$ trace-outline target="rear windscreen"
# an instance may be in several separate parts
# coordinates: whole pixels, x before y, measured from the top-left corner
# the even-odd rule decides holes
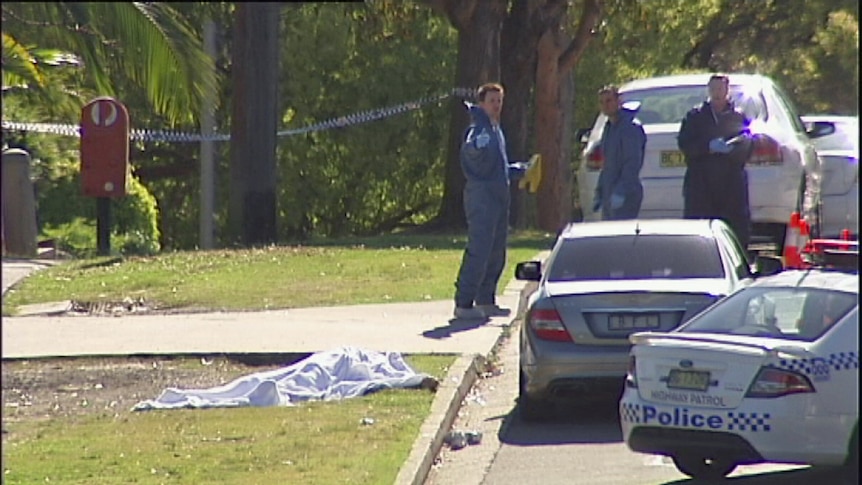
[[[716,278],[724,278],[724,271],[715,239],[692,235],[619,235],[616,236],[579,238],[564,240],[549,269],[548,280],[553,282],[566,281],[603,280]]]
[[[671,123],[680,123],[687,112],[707,99],[707,87],[703,86],[683,86],[661,87],[624,92],[619,95],[624,102],[639,102],[640,106],[636,116],[644,124]],[[734,85],[729,88],[729,93],[736,106],[742,110],[750,120],[759,119],[764,120],[768,118],[765,103],[760,93],[752,91],[746,91],[742,86]]]
[[[812,341],[820,337],[833,325],[849,315],[852,310],[858,307],[858,294],[814,288],[789,288],[749,287],[731,296],[697,317],[679,330],[681,332],[694,332],[757,336]]]

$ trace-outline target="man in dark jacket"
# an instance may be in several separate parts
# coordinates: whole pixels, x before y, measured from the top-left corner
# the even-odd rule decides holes
[[[598,179],[593,202],[593,211],[602,210],[602,220],[632,219],[637,217],[643,200],[643,189],[639,176],[643,164],[646,136],[640,122],[635,117],[635,111],[621,108],[618,90],[615,86],[610,85],[602,88],[599,92],[599,101],[601,112],[607,116],[608,120],[604,127],[600,144],[604,159],[603,166]]]
[[[496,288],[505,265],[509,211],[509,191],[510,177],[516,179],[523,175],[525,166],[517,163],[509,164],[506,152],[505,139],[499,125],[503,99],[503,87],[495,83],[481,85],[477,91],[478,105],[467,104],[472,119],[460,151],[460,162],[466,181],[464,192],[464,206],[468,229],[468,239],[456,283],[454,317],[465,319],[481,319],[491,316],[507,316],[511,311],[500,307],[495,302]]]
[[[678,136],[678,146],[684,155],[687,168],[683,184],[684,218],[721,218],[734,230],[743,248],[747,248],[750,238],[750,214],[747,177],[745,164],[751,153],[753,146],[751,135],[748,128],[750,121],[740,109],[736,108],[729,98],[729,81],[728,76],[717,74],[711,77],[708,83],[709,99],[688,112],[682,122]]]

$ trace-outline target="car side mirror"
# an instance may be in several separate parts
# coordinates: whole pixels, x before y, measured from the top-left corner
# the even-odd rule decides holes
[[[834,122],[822,121],[810,122],[810,126],[806,126],[806,133],[808,137],[812,139],[821,137],[835,133],[836,129]]]
[[[515,278],[519,280],[534,281],[539,281],[541,278],[541,261],[528,261],[526,262],[521,262],[516,264],[515,273]]]
[[[755,276],[767,276],[779,273],[784,270],[784,265],[781,259],[773,256],[758,255],[755,259]]]

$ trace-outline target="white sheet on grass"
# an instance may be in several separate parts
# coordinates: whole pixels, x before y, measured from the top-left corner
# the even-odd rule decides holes
[[[400,353],[368,351],[352,347],[343,347],[331,351],[315,353],[305,359],[286,367],[244,376],[224,385],[207,389],[195,389],[183,390],[169,387],[155,400],[142,401],[133,407],[133,411],[160,409],[193,408],[287,406],[309,400],[338,400],[367,394],[381,389],[418,387],[427,375],[416,373],[403,359]]]

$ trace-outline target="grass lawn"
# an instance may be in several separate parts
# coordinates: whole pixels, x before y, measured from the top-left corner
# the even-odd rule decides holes
[[[329,484],[339,483],[372,484],[392,483],[408,454],[434,399],[432,392],[416,390],[393,390],[338,402],[310,403],[295,407],[154,411],[138,413],[103,406],[84,413],[49,412],[21,420],[4,411],[3,430],[3,484],[51,483],[90,484],[144,483]],[[372,303],[451,299],[465,241],[464,236],[389,236],[385,237],[313,242],[298,246],[274,246],[265,248],[164,253],[153,257],[103,258],[70,261],[35,273],[7,293],[3,302],[3,315],[13,315],[19,305],[56,301],[99,302],[144,301],[154,309],[219,310],[253,310]],[[507,263],[498,291],[511,281],[515,262],[529,259],[552,246],[554,236],[540,233],[520,233],[510,236]],[[412,368],[442,379],[456,358],[451,355],[405,355]],[[4,362],[4,402],[13,394],[23,402],[29,397],[6,387],[8,362]],[[42,388],[48,396],[65,390]],[[360,424],[366,416],[375,420],[371,425]]]
[[[37,272],[7,294],[3,303],[3,315],[14,315],[15,307],[26,304],[67,300],[97,302],[145,301],[150,308],[204,310],[252,310],[447,299],[452,298],[465,240],[463,236],[389,236],[383,237],[310,243],[303,246],[275,246],[253,249],[171,252],[151,257],[101,258],[72,261]],[[507,263],[498,290],[502,291],[511,279],[515,262],[531,259],[540,251],[550,249],[554,237],[541,233],[519,233],[510,236]]]
[[[422,423],[428,414],[434,394],[426,390],[388,390],[361,397],[339,401],[305,403],[295,407],[149,411],[132,413],[127,409],[94,409],[69,415],[24,419],[17,419],[10,410],[4,412],[3,464],[5,484],[61,483],[66,484],[158,484],[167,483],[200,484],[272,484],[276,483],[331,484],[341,483],[370,484],[392,483],[408,455]],[[442,379],[455,359],[452,355],[414,355],[404,357],[414,370]],[[373,418],[373,425],[362,424],[363,418]]]

